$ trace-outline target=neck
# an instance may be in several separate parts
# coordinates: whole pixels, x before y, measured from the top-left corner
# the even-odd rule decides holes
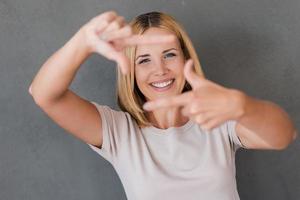
[[[161,129],[166,129],[170,127],[179,127],[183,125],[189,121],[189,118],[182,115],[180,109],[181,108],[176,107],[178,108],[173,108],[161,109],[150,112],[149,111],[146,115],[149,120],[152,124],[154,126]]]

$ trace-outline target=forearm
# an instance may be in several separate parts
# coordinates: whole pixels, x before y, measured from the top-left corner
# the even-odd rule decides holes
[[[75,76],[77,71],[80,66],[89,55],[86,50],[83,46],[80,34],[78,31],[68,42],[51,56],[42,66],[31,84],[30,88],[30,92],[36,101],[41,102],[47,102],[55,99],[61,96],[66,92],[68,88]]]
[[[266,143],[271,147],[280,149],[286,147],[296,136],[296,130],[292,121],[286,112],[276,104],[272,102],[264,100],[254,98],[242,92],[243,111],[243,115],[238,118],[238,122],[240,123],[257,136],[254,138],[259,138]]]

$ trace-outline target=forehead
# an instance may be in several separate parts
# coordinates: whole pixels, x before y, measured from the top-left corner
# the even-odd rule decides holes
[[[137,45],[136,52],[136,56],[143,53],[148,53],[152,51],[157,51],[164,50],[168,48],[175,48],[179,49],[180,47],[180,45],[178,39],[174,40],[174,41],[166,43],[159,43],[149,44]],[[162,28],[152,27],[151,27],[142,34],[145,35],[175,35],[174,33],[168,30]]]

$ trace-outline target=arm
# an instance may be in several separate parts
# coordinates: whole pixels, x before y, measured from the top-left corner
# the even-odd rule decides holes
[[[99,147],[102,145],[101,118],[96,109],[90,102],[80,97],[70,90],[68,88],[75,76],[80,66],[88,57],[90,55],[87,50],[83,45],[81,32],[77,32],[67,43],[50,57],[43,65],[35,77],[31,85],[29,90],[35,102],[50,118],[67,131],[83,141]]]
[[[133,35],[131,28],[124,20],[124,17],[118,15],[113,11],[108,11],[93,18],[86,24],[61,48],[50,57],[43,65],[35,77],[28,91],[33,97],[35,101],[46,113],[51,118],[64,129],[86,142],[99,147],[102,145],[102,121],[101,116],[96,107],[86,100],[80,97],[70,90],[68,88],[75,76],[81,64],[93,53],[98,53],[109,59],[117,62],[123,73],[129,73],[128,59],[123,50],[126,46],[142,44],[151,44],[174,41],[175,38],[171,35],[167,36],[150,36],[146,37],[141,35]]]
[[[192,90],[178,95],[162,98],[155,100],[146,102],[142,107],[149,112],[160,108],[169,108],[177,106],[181,106],[181,113],[199,123],[203,129],[210,130],[220,125],[228,120],[233,120],[237,121],[235,130],[242,143],[246,148],[267,149],[283,149],[296,138],[296,130],[291,120],[286,112],[274,103],[253,98],[238,90],[224,87],[205,78],[201,75],[196,74],[193,69],[193,60],[188,60],[184,67],[184,73],[186,80],[192,85]]]
[[[283,149],[287,147],[296,137],[296,130],[291,120],[288,115],[284,110],[274,103],[269,101],[257,99],[251,97],[244,93],[240,91],[236,90],[237,99],[241,104],[243,111],[239,118],[237,120],[236,131],[241,141],[247,148],[260,149]]]
[[[94,105],[88,101],[80,97],[70,90],[68,88],[75,76],[81,64],[94,52],[100,53],[95,50],[96,46],[101,53],[106,55],[113,54],[113,48],[109,49],[108,50],[109,44],[104,41],[100,41],[99,37],[96,33],[95,28],[104,30],[106,28],[112,27],[111,24],[121,23],[121,22],[114,12],[107,12],[91,20],[88,24],[84,26],[62,47],[49,58],[43,65],[35,77],[29,88],[29,92],[38,106],[54,121],[63,128],[78,138],[86,142],[99,147],[102,145],[102,125],[101,116]],[[117,17],[118,21],[114,21]],[[111,21],[115,23],[110,24]]]
[[[86,60],[89,55],[86,49],[83,48],[83,44],[81,42],[82,39],[81,32],[77,32],[66,44],[57,51],[45,62],[36,75],[31,83],[29,91],[30,93],[38,104],[45,104],[54,101],[58,99],[66,93],[69,86],[73,80],[81,64]]]
[[[132,35],[131,27],[124,22],[124,18],[118,15],[113,11],[108,11],[97,16],[91,19],[88,23],[81,27],[79,31],[60,49],[49,58],[41,68],[31,84],[29,91],[37,102],[41,102],[42,103],[52,101],[57,99],[64,95],[72,81],[81,64],[93,53],[98,53],[111,60],[114,60],[118,62],[120,67],[123,69],[129,66],[124,66],[124,63],[127,63],[127,58],[122,50],[127,44],[123,39]],[[123,47],[113,43],[116,39],[119,43],[123,42]],[[99,38],[108,35],[106,40]]]

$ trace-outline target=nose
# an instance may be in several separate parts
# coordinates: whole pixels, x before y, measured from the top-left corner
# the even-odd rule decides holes
[[[167,74],[167,73],[169,70],[164,62],[160,59],[159,58],[155,64],[156,67],[154,68],[155,72],[156,73],[154,74],[159,76]]]

